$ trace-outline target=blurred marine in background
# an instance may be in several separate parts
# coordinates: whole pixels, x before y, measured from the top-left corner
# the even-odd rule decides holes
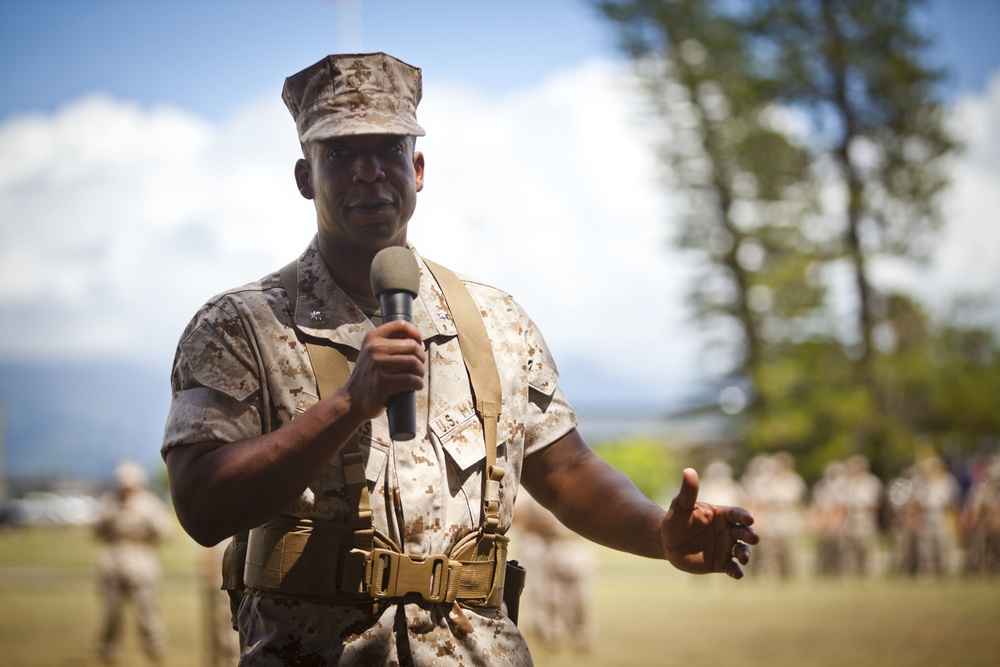
[[[124,604],[129,600],[134,606],[143,648],[149,657],[158,664],[162,659],[165,649],[165,631],[158,607],[158,596],[161,577],[161,564],[156,545],[170,533],[171,519],[163,501],[146,489],[147,478],[144,470],[135,462],[123,462],[114,470],[116,489],[102,497],[99,517],[93,527],[95,536],[105,545],[98,558],[97,566],[104,609],[104,621],[99,644],[99,656],[109,664],[115,661],[121,637]]]

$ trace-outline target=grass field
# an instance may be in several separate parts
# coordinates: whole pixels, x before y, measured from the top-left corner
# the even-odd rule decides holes
[[[743,667],[786,665],[831,666],[930,666],[995,667],[1000,664],[1000,580],[952,578],[936,581],[885,579],[867,582],[820,582],[804,578],[785,583],[680,575],[661,563],[601,550],[595,593],[597,640],[590,652],[533,650],[540,667],[737,665]],[[92,567],[96,547],[83,528],[49,528],[0,530],[0,665],[7,667],[57,667],[97,665],[93,650],[101,616]],[[166,576],[162,599],[170,643],[166,666],[187,667],[205,665],[202,592],[196,569],[197,548],[179,530],[163,550]],[[134,622],[130,619],[119,665],[146,665],[139,647]]]

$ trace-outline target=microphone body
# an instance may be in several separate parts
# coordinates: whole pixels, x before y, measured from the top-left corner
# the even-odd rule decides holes
[[[412,303],[419,289],[419,269],[412,253],[407,248],[395,246],[381,250],[373,260],[371,271],[371,280],[373,291],[380,301],[383,323],[399,320],[404,320],[412,324]],[[396,440],[409,440],[415,437],[416,429],[416,397],[414,391],[397,393],[389,397],[387,404],[387,414],[391,439]]]
[[[415,437],[416,411],[416,397],[414,391],[392,394],[387,400],[387,412],[390,435],[393,440],[405,441]],[[413,296],[409,292],[400,290],[384,292],[378,296],[381,304],[383,323],[398,320],[403,320],[412,324],[412,310]]]

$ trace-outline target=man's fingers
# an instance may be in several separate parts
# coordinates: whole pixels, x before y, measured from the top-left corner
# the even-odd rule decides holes
[[[671,504],[672,509],[677,512],[690,512],[694,510],[696,505],[699,489],[699,479],[696,471],[692,468],[688,468],[683,471],[681,488],[677,495],[673,500]]]
[[[733,557],[742,565],[747,565],[750,557],[750,550],[747,544],[740,542],[733,547],[732,552]]]
[[[738,580],[743,577],[743,571],[740,565],[735,560],[728,560],[724,567],[724,573],[734,579]]]
[[[735,524],[730,527],[730,532],[733,539],[753,545],[759,543],[760,538],[750,527],[738,524]]]
[[[741,507],[734,507],[727,507],[725,512],[726,520],[731,523],[749,526],[754,523],[754,519],[748,510]]]

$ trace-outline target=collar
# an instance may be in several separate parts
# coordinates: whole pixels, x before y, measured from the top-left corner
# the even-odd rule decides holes
[[[298,259],[297,272],[298,295],[294,310],[294,324],[306,334],[360,350],[363,335],[374,328],[370,321],[334,280],[323,260],[318,248],[318,241],[315,235],[309,246]],[[457,332],[451,312],[440,288],[414,247],[408,242],[407,246],[415,255],[420,273],[419,293],[413,304],[413,320],[424,341],[440,336],[456,336]]]

